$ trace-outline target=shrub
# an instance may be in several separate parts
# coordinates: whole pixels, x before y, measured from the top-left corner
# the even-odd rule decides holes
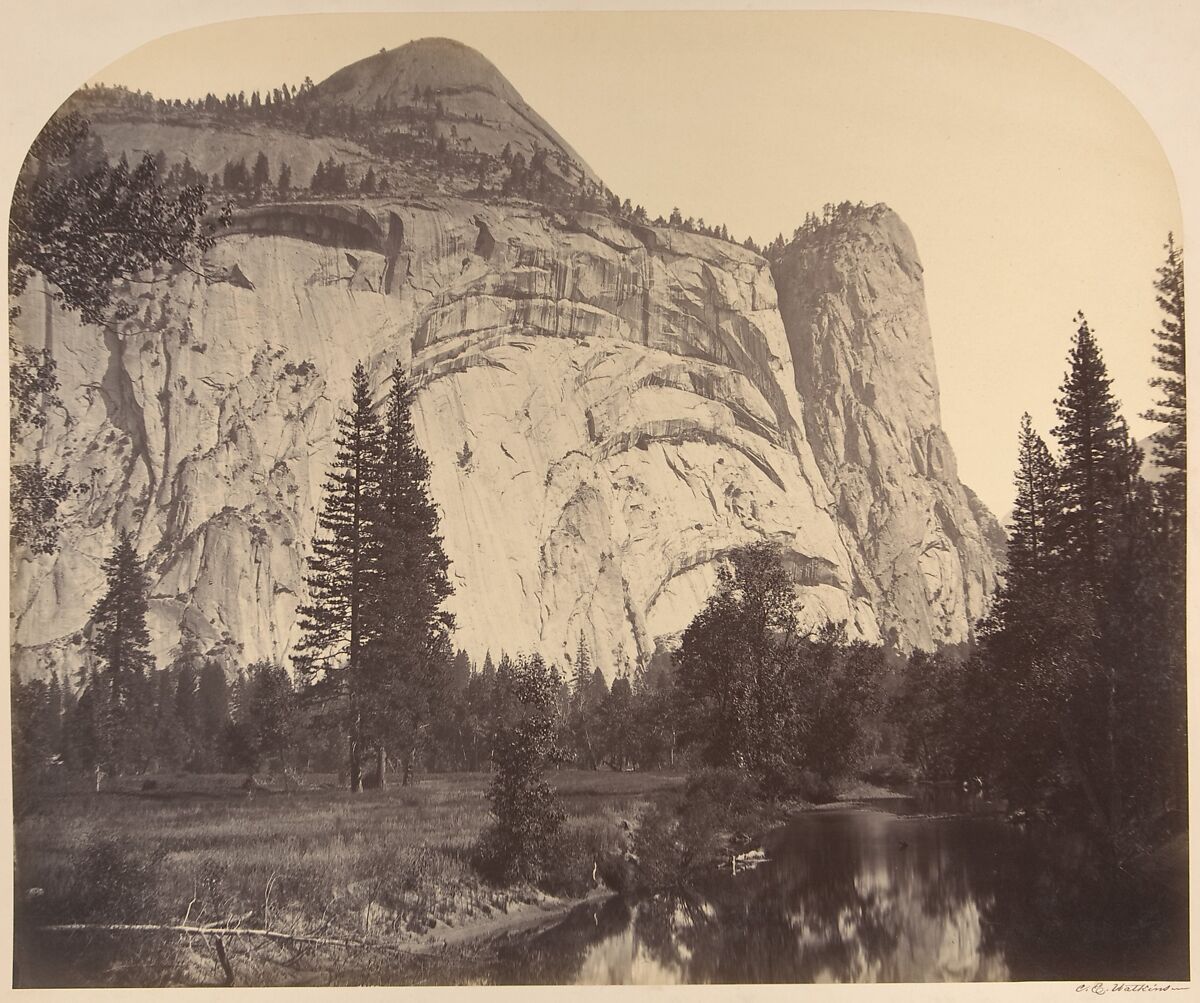
[[[861,771],[862,778],[883,786],[911,784],[916,778],[916,770],[893,753],[885,753],[870,757]]]
[[[540,655],[501,665],[506,684],[495,709],[497,722],[492,739],[492,757],[497,769],[488,793],[493,821],[480,838],[475,850],[475,865],[490,879],[497,882],[532,881],[544,875],[561,845],[560,832],[566,813],[541,774],[555,752],[555,697],[559,683],[556,672],[546,666]]]
[[[836,796],[836,789],[831,779],[809,769],[799,769],[791,772],[786,779],[783,793],[817,804],[833,802]]]
[[[64,868],[55,874],[53,883],[48,881],[43,896],[37,903],[38,919],[45,921],[72,922],[132,922],[144,920],[155,878],[155,858],[135,854],[114,835],[92,835],[81,849],[71,854]]]
[[[644,813],[633,841],[634,855],[637,860],[637,883],[644,892],[685,888],[700,873],[726,859],[736,844],[762,822],[761,804],[754,782],[745,774],[733,769],[705,769],[689,776],[681,800],[652,807]]]

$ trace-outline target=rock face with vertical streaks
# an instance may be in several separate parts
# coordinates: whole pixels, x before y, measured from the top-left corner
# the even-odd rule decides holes
[[[100,566],[123,528],[134,533],[152,582],[151,631],[160,662],[189,634],[233,663],[286,659],[298,640],[296,610],[305,595],[305,563],[334,446],[334,421],[358,359],[381,381],[399,358],[420,383],[415,416],[419,439],[429,455],[454,587],[455,644],[473,653],[537,650],[560,661],[583,635],[609,675],[677,635],[708,597],[721,560],[733,549],[764,537],[781,545],[809,621],[846,619],[851,635],[912,646],[964,640],[995,584],[994,521],[958,481],[952,452],[939,426],[936,381],[915,246],[899,218],[882,209],[857,215],[852,225],[802,235],[774,265],[731,241],[515,199],[431,195],[260,204],[241,212],[196,272],[180,268],[138,277],[119,293],[137,307],[135,317],[103,332],[52,306],[35,282],[23,299],[18,333],[28,344],[48,347],[57,361],[64,405],[41,433],[17,446],[83,486],[68,502],[61,550],[51,557],[15,554],[11,570],[13,663],[22,674],[76,667],[85,656],[89,609],[104,588]],[[316,90],[377,102],[422,86],[420,74],[389,89],[382,55],[371,75],[332,78]],[[446,95],[521,105],[488,72],[473,91],[469,72]]]

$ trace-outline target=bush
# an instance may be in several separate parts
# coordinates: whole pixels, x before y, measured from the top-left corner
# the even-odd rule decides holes
[[[703,800],[731,815],[739,815],[754,811],[759,803],[757,784],[744,772],[730,768],[704,768],[688,775],[684,791],[685,803],[695,804]]]
[[[755,784],[747,775],[733,769],[705,769],[689,776],[681,800],[652,807],[644,812],[633,842],[633,851],[637,861],[637,884],[644,892],[685,888],[700,872],[726,860],[734,847],[762,822],[762,807]]]
[[[493,816],[495,820],[482,834],[475,848],[474,862],[484,876],[497,883],[510,883],[520,881],[534,881],[545,876],[561,844],[559,831],[565,815],[554,793],[544,781],[511,785],[495,782],[489,796],[493,801]]]
[[[916,778],[916,770],[893,753],[871,756],[859,773],[863,779],[882,786],[905,785],[913,783]]]
[[[836,799],[836,789],[832,780],[812,770],[802,769],[794,773],[789,780],[787,793],[816,804],[830,803]]]
[[[65,868],[54,874],[35,903],[34,909],[40,922],[129,922],[144,921],[155,880],[155,858],[132,853],[125,844],[112,835],[91,836],[83,847],[69,857]]]
[[[560,830],[566,815],[555,794],[541,776],[555,749],[554,701],[558,686],[557,674],[538,655],[512,663],[502,662],[500,678],[504,680],[492,742],[492,757],[497,769],[488,792],[493,822],[482,834],[474,852],[476,866],[487,877],[496,882],[533,881],[544,875],[561,845]]]

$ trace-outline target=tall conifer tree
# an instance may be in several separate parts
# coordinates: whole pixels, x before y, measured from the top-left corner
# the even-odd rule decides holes
[[[1113,555],[1112,536],[1115,521],[1123,514],[1122,505],[1135,457],[1129,447],[1128,431],[1111,390],[1111,381],[1099,347],[1082,312],[1076,319],[1080,323],[1068,357],[1069,368],[1056,401],[1058,424],[1052,431],[1061,448],[1059,475],[1061,512],[1055,540],[1075,580],[1095,588],[1101,584]]]
[[[370,636],[370,607],[380,566],[376,528],[383,447],[382,430],[373,405],[366,370],[360,362],[353,372],[351,407],[339,416],[336,455],[326,485],[326,493],[309,562],[309,602],[299,608],[302,636],[295,656],[298,670],[324,700],[326,717],[338,725],[347,736],[350,789],[358,792],[362,785],[361,760],[364,749],[365,729],[371,696],[366,687],[368,672],[365,656]]]
[[[109,734],[105,743],[111,756],[110,768],[120,770],[136,763],[144,754],[146,718],[147,672],[153,669],[153,660],[149,650],[149,633],[146,625],[148,584],[142,564],[127,532],[122,531],[113,554],[102,566],[107,579],[107,591],[91,610],[93,629],[92,645],[100,661],[99,683],[105,688]]]
[[[452,655],[448,642],[454,619],[442,606],[452,591],[448,576],[449,565],[439,533],[439,515],[429,491],[430,461],[416,440],[411,410],[417,393],[398,362],[391,375],[382,440],[377,519],[374,528],[378,549],[378,572],[372,580],[370,668],[373,692],[378,695],[371,727],[379,755],[376,775],[382,783],[385,763],[384,744],[390,742],[401,747],[407,783],[418,741],[431,716],[430,700],[439,686],[439,677]]]
[[[1186,413],[1184,275],[1182,250],[1175,244],[1173,234],[1168,234],[1166,262],[1159,268],[1155,286],[1158,304],[1164,313],[1161,325],[1154,333],[1156,354],[1154,360],[1162,373],[1149,381],[1160,393],[1156,406],[1143,415],[1146,419],[1162,423],[1165,427],[1153,435],[1153,457],[1164,472],[1158,491],[1172,531],[1181,531],[1186,515]]]
[[[1052,535],[1056,520],[1058,499],[1057,494],[1058,472],[1054,460],[1040,435],[1033,429],[1031,416],[1026,412],[1022,417],[1019,438],[1018,467],[1015,479],[1017,489],[1008,548],[1008,564],[1006,575],[1010,588],[1019,588],[1020,584],[1043,579],[1048,570],[1052,553]]]

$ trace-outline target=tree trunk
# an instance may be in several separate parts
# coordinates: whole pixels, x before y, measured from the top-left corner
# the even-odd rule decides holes
[[[360,793],[362,789],[362,780],[360,758],[360,751],[356,740],[351,738],[349,746],[349,788],[352,793]]]
[[[1110,791],[1109,796],[1109,808],[1111,835],[1115,841],[1122,824],[1123,802],[1118,765],[1116,731],[1117,719],[1116,696],[1116,670],[1110,665],[1108,672],[1107,715],[1106,737],[1108,758]]]
[[[384,788],[386,784],[386,773],[387,757],[385,748],[381,742],[376,751],[376,762],[377,782],[380,789]]]
[[[405,750],[403,763],[402,786],[406,787],[410,785],[413,769],[414,749],[411,747]]]

